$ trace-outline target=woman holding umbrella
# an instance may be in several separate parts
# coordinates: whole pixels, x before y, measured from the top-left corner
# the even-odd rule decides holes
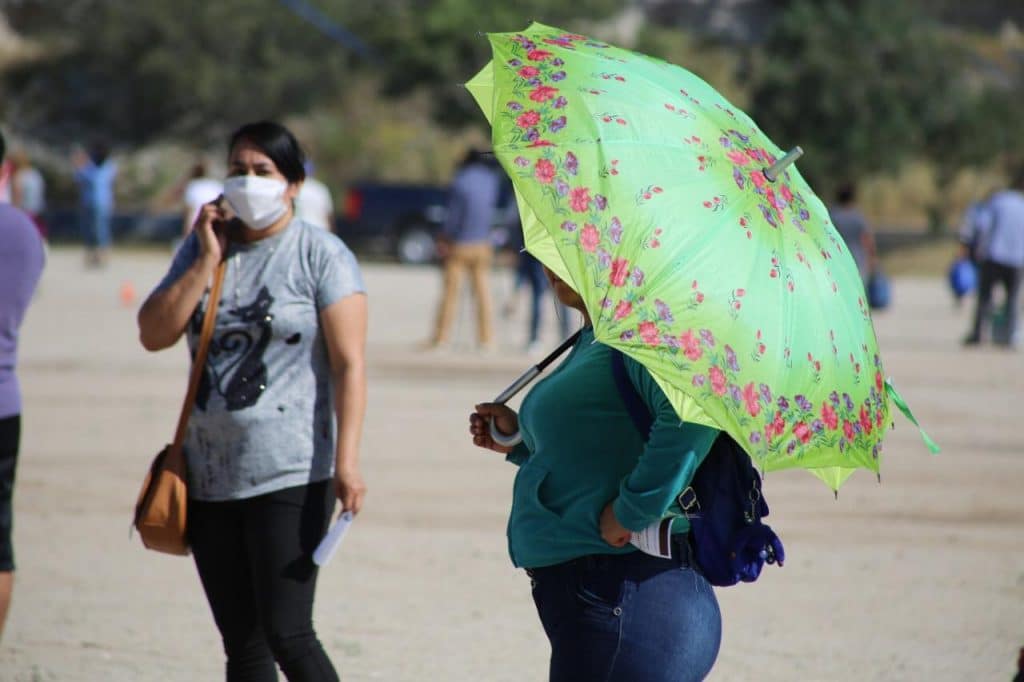
[[[586,325],[565,363],[529,391],[518,414],[503,404],[479,404],[470,419],[474,445],[506,454],[506,460],[519,466],[508,527],[509,549],[514,564],[527,570],[533,586],[533,598],[552,648],[550,675],[552,682],[575,680],[621,680],[653,682],[703,679],[717,658],[721,637],[721,616],[712,588],[693,562],[686,518],[673,521],[671,560],[650,556],[629,543],[631,531],[640,531],[663,517],[678,492],[686,487],[720,431],[680,420],[675,410],[648,372],[631,358],[624,359],[630,379],[655,419],[647,440],[636,430],[614,382],[608,345],[595,343],[586,306],[578,294],[549,270],[544,269],[560,302],[581,311]],[[489,420],[504,434],[520,433],[522,441],[513,447],[499,445],[490,434]]]

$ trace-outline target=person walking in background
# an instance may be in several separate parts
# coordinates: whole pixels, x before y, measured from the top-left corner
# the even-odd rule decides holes
[[[496,217],[501,183],[499,173],[477,149],[469,149],[451,184],[444,224],[437,242],[437,251],[443,263],[443,296],[438,308],[433,336],[427,347],[436,348],[447,344],[455,316],[464,276],[468,270],[476,302],[478,340],[481,348],[486,350],[494,348],[494,339],[491,294],[488,279],[494,251],[490,232]]]
[[[987,208],[980,222],[976,253],[979,264],[979,280],[975,314],[972,328],[964,341],[964,345],[977,345],[983,341],[991,313],[993,291],[996,284],[1002,285],[1005,293],[1006,316],[1005,323],[1007,332],[1006,345],[1016,347],[1019,343],[1019,298],[1024,261],[1024,168],[1016,172],[1010,188],[998,192],[987,202]]]
[[[90,267],[103,267],[106,263],[111,240],[111,221],[114,204],[114,185],[118,169],[116,162],[109,157],[109,150],[104,143],[95,143],[88,153],[76,148],[72,155],[72,161],[76,169],[75,178],[79,186],[83,240],[86,245],[86,265]]]
[[[307,160],[306,165],[306,177],[297,196],[295,209],[298,217],[311,225],[333,232],[334,216],[334,205],[330,190],[324,183],[312,176],[314,166],[312,162]]]
[[[721,641],[721,614],[712,587],[695,564],[685,516],[672,521],[671,558],[652,557],[629,544],[630,534],[662,519],[680,491],[686,488],[720,432],[715,428],[682,421],[649,372],[632,358],[624,356],[627,377],[655,419],[647,440],[634,424],[615,382],[610,347],[595,341],[590,318],[579,294],[545,269],[555,296],[581,313],[585,327],[569,355],[553,373],[537,382],[523,400],[518,414],[504,404],[481,403],[470,416],[470,432],[475,446],[505,454],[507,461],[517,466],[507,533],[512,564],[527,570],[536,609],[551,645],[550,682],[602,681],[631,682],[663,682],[704,679],[716,659]],[[514,448],[496,444],[491,433],[490,421],[500,433],[520,438]]]
[[[344,510],[359,513],[367,490],[359,469],[359,448],[366,402],[365,352],[367,305],[361,274],[353,254],[338,237],[296,218],[292,203],[304,179],[303,154],[291,131],[274,122],[257,122],[240,127],[229,140],[229,173],[221,200],[205,205],[165,276],[137,315],[142,345],[151,352],[173,346],[184,333],[193,352],[198,341],[210,279],[222,258],[227,261],[221,304],[217,312],[208,360],[184,441],[188,472],[188,541],[227,656],[227,680],[276,680],[275,660],[291,682],[339,679],[311,623],[318,570],[311,555],[324,535],[338,498]]]
[[[867,283],[868,279],[877,266],[877,250],[873,232],[864,215],[857,205],[857,188],[853,182],[841,184],[836,193],[836,204],[829,209],[830,216],[834,226],[844,241],[857,266],[863,282]]]
[[[47,230],[42,218],[42,213],[45,208],[45,181],[39,170],[33,166],[28,156],[22,149],[10,155],[14,170],[11,183],[12,195],[12,203],[26,213],[32,219],[43,238],[47,238]]]
[[[181,201],[183,205],[183,214],[182,237],[188,236],[201,210],[202,206],[215,200],[223,192],[223,184],[221,180],[211,177],[205,160],[200,159],[193,165],[188,179],[181,190]]]
[[[0,202],[0,636],[2,633],[12,594],[15,567],[12,540],[12,501],[21,429],[21,395],[18,380],[15,372],[19,329],[41,275],[45,259],[42,239],[36,227],[26,214],[11,204]],[[0,163],[4,157],[4,139],[0,133]]]

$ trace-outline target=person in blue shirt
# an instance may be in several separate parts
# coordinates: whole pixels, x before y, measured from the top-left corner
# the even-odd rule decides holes
[[[474,445],[506,454],[506,460],[518,466],[507,533],[511,560],[531,577],[533,599],[551,646],[550,681],[664,682],[705,678],[717,657],[721,638],[721,615],[712,588],[693,561],[686,517],[673,520],[672,557],[667,559],[646,554],[630,544],[631,534],[661,520],[708,453],[719,430],[682,421],[647,369],[626,356],[625,363],[630,379],[655,419],[646,441],[636,428],[617,389],[611,363],[611,348],[595,341],[587,310],[578,294],[551,272],[544,270],[558,299],[583,314],[585,328],[566,361],[529,391],[518,414],[503,404],[478,404],[469,419]],[[501,434],[518,434],[522,442],[510,448],[497,444],[490,433],[490,420]]]
[[[1024,168],[1017,172],[1011,188],[996,193],[987,203],[984,212],[979,215],[978,236],[976,240],[976,256],[979,262],[979,281],[976,308],[972,327],[963,344],[970,346],[982,343],[986,326],[992,313],[992,295],[997,284],[1003,287],[1005,294],[1006,315],[1005,324],[1007,337],[1001,341],[1010,347],[1016,347],[1019,343],[1018,321],[1020,304],[1019,298],[1024,264]]]
[[[83,240],[86,246],[86,265],[92,267],[102,267],[107,262],[111,238],[111,220],[114,207],[114,185],[118,169],[115,161],[110,158],[109,150],[105,144],[96,143],[88,153],[76,148],[72,155],[72,161],[76,169],[75,178],[79,186],[81,213],[81,225]]]

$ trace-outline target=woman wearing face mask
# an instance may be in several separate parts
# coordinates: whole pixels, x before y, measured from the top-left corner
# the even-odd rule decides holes
[[[151,352],[172,346],[184,333],[194,354],[207,301],[209,283],[218,263],[226,258],[227,268],[206,366],[184,444],[189,474],[188,537],[200,577],[224,645],[228,680],[275,680],[277,664],[291,681],[339,679],[312,628],[312,611],[317,571],[310,557],[326,530],[337,497],[343,509],[358,513],[366,491],[357,463],[366,392],[364,360],[367,304],[359,269],[351,252],[336,236],[294,218],[293,201],[304,179],[302,152],[291,133],[274,122],[244,125],[229,138],[229,173],[222,198],[203,207],[165,277],[142,306],[138,318],[142,345]]]

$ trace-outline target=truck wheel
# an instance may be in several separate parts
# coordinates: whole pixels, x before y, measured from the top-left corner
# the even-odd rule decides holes
[[[421,226],[414,226],[404,230],[399,237],[396,250],[399,261],[406,264],[424,264],[432,262],[436,257],[436,252],[434,238],[430,230]]]

